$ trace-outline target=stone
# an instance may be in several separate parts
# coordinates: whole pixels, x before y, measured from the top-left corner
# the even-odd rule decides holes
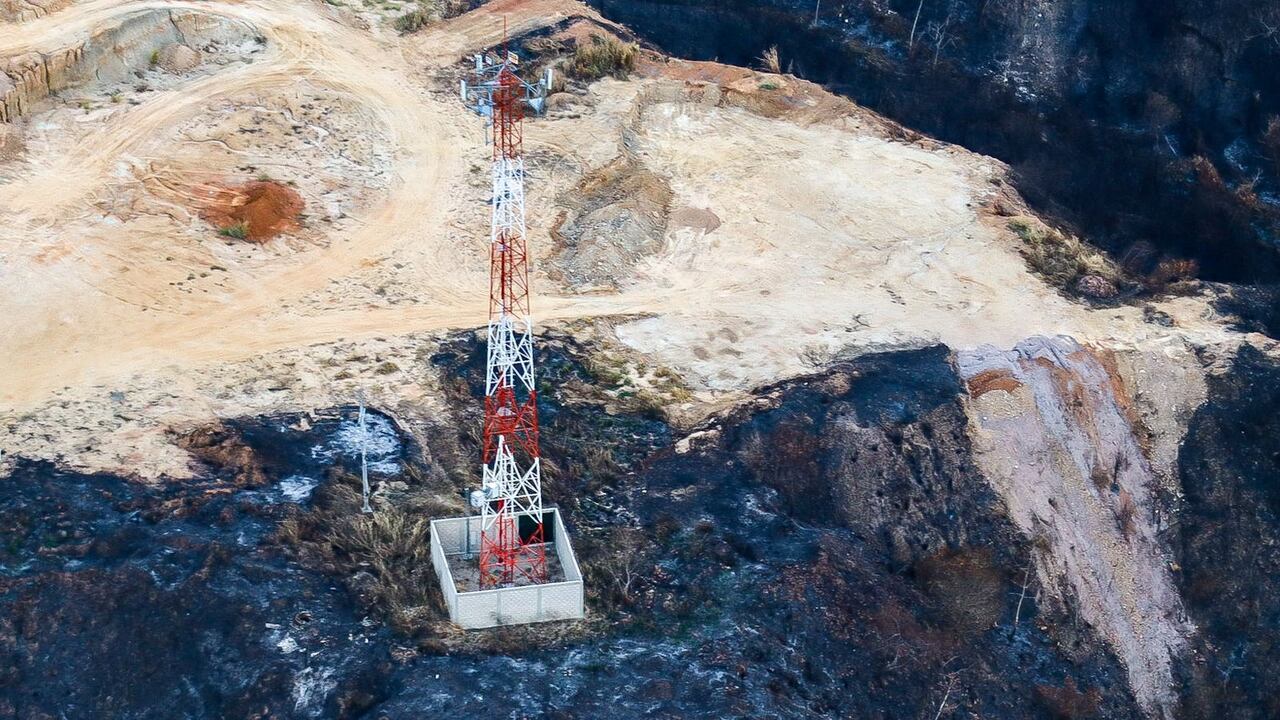
[[[1075,290],[1082,295],[1098,299],[1109,299],[1118,296],[1118,290],[1114,283],[1098,275],[1091,274],[1080,277],[1075,284]]]

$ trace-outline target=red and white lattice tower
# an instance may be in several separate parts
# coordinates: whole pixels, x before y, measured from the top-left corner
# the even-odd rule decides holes
[[[526,102],[540,108],[545,83],[532,87],[516,75],[518,58],[504,49],[503,58],[495,61],[476,56],[477,82],[462,85],[463,100],[489,119],[493,130],[489,311],[483,435],[483,487],[472,494],[472,503],[480,508],[482,519],[479,562],[481,587],[496,587],[546,582],[546,558],[541,489],[537,394],[534,379],[533,339],[529,300],[529,268],[525,221],[522,122]]]

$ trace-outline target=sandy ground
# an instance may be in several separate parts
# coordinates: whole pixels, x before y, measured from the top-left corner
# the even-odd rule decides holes
[[[146,477],[186,475],[186,460],[169,445],[165,430],[225,414],[315,407],[347,400],[360,388],[399,408],[411,397],[429,414],[429,372],[417,357],[435,332],[480,326],[485,316],[487,157],[479,122],[457,104],[450,71],[462,54],[500,41],[504,18],[512,34],[592,12],[571,0],[502,0],[407,37],[322,2],[87,0],[35,19],[0,25],[0,56],[62,48],[129,13],[159,6],[210,13],[250,25],[267,43],[252,56],[86,110],[58,98],[21,122],[22,150],[0,166],[0,353],[0,452],[50,458],[81,469],[125,470]],[[943,342],[962,349],[989,342],[1005,347],[1034,334],[1069,334],[1095,345],[1136,348],[1173,339],[1199,346],[1237,343],[1200,297],[1171,299],[1160,307],[1179,322],[1173,330],[1144,322],[1140,308],[1093,310],[1066,299],[1027,271],[1003,222],[984,210],[1005,170],[998,162],[955,147],[897,139],[871,114],[808,88],[797,97],[817,110],[778,118],[748,104],[721,103],[717,80],[740,95],[790,91],[792,81],[736,71],[717,78],[717,65],[672,63],[630,81],[603,80],[551,117],[527,123],[531,239],[541,268],[557,250],[548,233],[564,210],[561,200],[585,175],[625,154],[670,183],[673,219],[658,250],[638,259],[614,291],[571,293],[537,270],[535,313],[542,322],[615,317],[616,338],[651,361],[683,375],[700,403],[714,404],[754,386],[807,370],[833,355]],[[247,180],[259,173],[295,184],[309,205],[302,231],[260,247],[227,242],[183,204],[192,187],[219,179]],[[372,372],[391,358],[400,373]],[[681,218],[717,217],[716,223],[681,223]]]

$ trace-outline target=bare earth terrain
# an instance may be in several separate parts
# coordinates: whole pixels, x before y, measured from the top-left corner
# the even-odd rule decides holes
[[[0,85],[12,119],[0,127],[0,467],[18,455],[153,480],[189,477],[193,462],[169,434],[214,418],[330,407],[364,393],[410,427],[436,413],[439,378],[424,359],[443,332],[482,326],[487,267],[487,157],[480,123],[454,96],[462,56],[501,42],[504,19],[513,35],[541,27],[610,26],[574,0],[500,0],[410,35],[326,2],[89,0],[6,8],[0,23],[0,63],[30,68],[26,83]],[[1029,337],[1067,335],[1095,351],[1114,353],[1145,425],[1157,431],[1151,468],[1135,460],[1133,488],[1166,478],[1204,371],[1191,359],[1197,350],[1228,357],[1242,342],[1267,343],[1233,331],[1213,310],[1208,289],[1139,306],[1093,307],[1065,296],[1029,270],[997,201],[1025,214],[998,161],[921,137],[795,78],[647,55],[629,80],[606,79],[552,98],[549,115],[525,123],[536,318],[617,346],[642,384],[658,367],[692,391],[672,401],[672,415],[693,422],[762,385],[807,372],[833,358],[941,343],[957,349],[1011,348]],[[1051,538],[1060,561],[1037,569],[1076,588],[1126,658],[1140,702],[1152,708],[1167,701],[1168,655],[1185,629],[1151,528],[1140,524],[1141,557],[1119,562],[1111,549],[1076,553],[1072,533],[1104,535],[1109,548],[1121,540],[1097,518],[1110,511],[1094,502],[1074,525]],[[1049,481],[1085,492],[1078,472],[1020,469],[1017,451],[1041,441],[1022,437],[1003,420],[1035,414],[1026,388],[1008,408],[1001,393],[973,400],[985,420],[973,429],[987,469],[1029,533],[1043,510],[1033,489]],[[211,198],[252,181],[288,186],[306,204],[295,225],[262,243],[240,240],[209,219]],[[1096,588],[1119,574],[1129,602],[1112,608]],[[626,207],[600,187],[637,178]],[[1073,436],[1062,456],[1087,465],[1085,444]],[[1160,385],[1171,372],[1192,376],[1173,393]],[[114,69],[96,74],[78,67],[87,57]],[[990,349],[978,353],[994,366],[1011,364]]]
[[[501,17],[515,29],[591,12],[571,3],[497,3],[410,37],[362,27],[345,13],[318,3],[171,3],[99,0],[81,3],[0,33],[0,57],[56,50],[83,42],[90,32],[152,8],[195,11],[249,26],[266,44],[250,57],[148,90],[82,87],[46,103],[7,134],[24,149],[0,167],[4,357],[14,360],[0,381],[5,452],[52,457],[82,469],[126,469],[144,476],[182,473],[182,458],[162,449],[166,427],[237,410],[322,405],[362,387],[395,395],[396,377],[334,379],[303,368],[338,357],[337,345],[379,337],[389,358],[408,359],[418,339],[444,329],[476,326],[482,320],[484,149],[479,123],[460,107],[438,76],[462,54],[501,40]],[[1183,335],[1200,344],[1235,343],[1201,298],[1171,299],[1163,309],[1180,321],[1176,331],[1144,323],[1138,308],[1091,310],[1066,299],[1028,272],[1002,222],[983,212],[1003,171],[999,163],[954,147],[894,140],[874,117],[810,87],[800,88],[801,102],[828,110],[773,118],[702,95],[696,74],[679,63],[628,82],[600,81],[568,111],[528,124],[526,141],[535,172],[530,205],[534,248],[544,259],[556,251],[546,234],[558,211],[555,198],[623,151],[623,132],[633,139],[627,151],[671,185],[673,208],[709,210],[720,222],[712,232],[671,223],[657,250],[637,259],[614,292],[563,293],[548,277],[537,277],[537,315],[545,320],[644,315],[615,329],[622,342],[683,373],[699,391],[730,392],[806,370],[805,358],[945,341],[952,346],[1009,345],[1029,335],[1063,333],[1101,344],[1162,346]],[[182,203],[194,187],[219,179],[250,179],[259,174],[296,184],[308,206],[303,230],[259,247],[228,242]],[[273,373],[311,393],[255,391],[254,382]],[[767,93],[754,73],[727,74],[743,93]]]

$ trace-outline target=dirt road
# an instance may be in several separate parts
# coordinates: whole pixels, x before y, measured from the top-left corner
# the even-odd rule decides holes
[[[37,317],[45,308],[37,306],[4,318],[6,356],[18,358],[20,370],[0,378],[0,405],[20,409],[39,403],[53,389],[70,384],[91,383],[161,365],[198,363],[244,357],[303,340],[311,342],[409,323],[424,329],[479,322],[470,288],[453,283],[448,252],[423,256],[438,265],[440,284],[430,289],[430,307],[388,317],[327,315],[304,319],[278,311],[288,297],[298,297],[408,243],[431,243],[432,228],[443,227],[451,176],[457,176],[461,162],[457,112],[445,113],[438,102],[409,80],[418,73],[404,62],[392,39],[379,39],[344,24],[322,4],[255,2],[221,3],[100,1],[77,4],[59,13],[0,32],[0,56],[66,45],[118,16],[151,8],[196,9],[249,22],[269,40],[269,56],[252,64],[201,79],[178,92],[164,93],[116,115],[67,155],[32,165],[32,172],[0,187],[0,252],[17,254],[20,246],[56,241],[60,221],[83,212],[108,185],[120,182],[115,169],[124,158],[152,155],[164,134],[221,96],[257,88],[281,87],[305,79],[351,97],[385,126],[396,148],[391,192],[362,219],[363,229],[341,242],[278,262],[263,271],[232,274],[225,293],[206,299],[184,298],[181,304],[157,307],[147,297],[103,297],[86,288],[65,331],[49,331],[58,323]],[[147,307],[160,312],[129,312]],[[10,285],[5,294],[21,292]],[[38,272],[28,282],[41,282]]]

